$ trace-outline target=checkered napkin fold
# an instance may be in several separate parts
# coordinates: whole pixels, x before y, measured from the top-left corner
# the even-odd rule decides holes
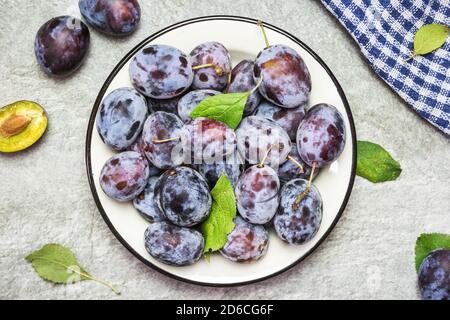
[[[356,41],[377,74],[411,106],[422,117],[450,137],[450,39],[439,49],[430,54],[423,56],[418,56],[411,60],[404,62],[412,54],[414,35],[421,26],[432,23],[438,23],[450,26],[450,0],[321,0],[326,7],[340,22],[348,31]]]

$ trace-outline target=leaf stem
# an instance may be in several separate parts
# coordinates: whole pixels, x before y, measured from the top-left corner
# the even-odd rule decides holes
[[[292,206],[294,210],[298,210],[299,206],[301,202],[309,193],[311,189],[312,183],[312,181],[316,167],[316,162],[313,162],[313,164],[309,180],[307,188],[300,194],[297,197],[294,202]]]
[[[161,139],[163,140],[153,139],[152,142],[156,144],[160,144],[169,142],[178,140],[182,137],[171,137],[173,138]]]
[[[413,54],[408,58],[403,61],[403,63],[405,63],[411,60],[417,56],[415,52],[413,52]]]
[[[80,276],[83,276],[89,279],[105,286],[112,290],[116,295],[121,295],[121,292],[118,290],[111,284],[110,283],[94,277],[88,274],[86,274],[82,272],[78,272],[75,270],[70,269],[73,271],[80,274]]]
[[[266,32],[264,26],[263,22],[260,19],[257,23],[257,25],[261,28],[263,35],[266,46],[267,49],[270,46]]]
[[[249,92],[249,96],[253,94],[255,92],[256,92],[261,85],[263,81],[263,77],[262,74],[256,86]]]
[[[299,167],[301,175],[302,174],[305,172],[304,169],[304,168],[301,163],[296,160],[296,159],[291,156],[288,156],[287,158]]]

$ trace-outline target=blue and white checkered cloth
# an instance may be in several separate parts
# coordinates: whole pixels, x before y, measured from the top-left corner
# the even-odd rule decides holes
[[[450,136],[450,39],[448,39],[443,47],[428,55],[416,57],[408,62],[403,62],[412,54],[414,35],[421,26],[432,23],[438,23],[450,26],[450,0],[321,0],[327,9],[339,20],[357,42],[377,74],[405,100],[418,114],[447,135]]]

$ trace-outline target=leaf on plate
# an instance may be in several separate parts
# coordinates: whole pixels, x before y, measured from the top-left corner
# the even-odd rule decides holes
[[[43,246],[40,250],[34,252],[28,255],[25,259],[32,264],[33,267],[40,277],[48,281],[59,284],[71,284],[85,280],[92,280],[102,284],[108,287],[117,294],[121,293],[114,288],[110,284],[95,278],[88,273],[78,262],[74,254],[67,248],[59,244],[48,244]]]
[[[226,175],[222,174],[211,192],[213,198],[213,202],[210,214],[206,221],[203,222],[201,226],[202,233],[205,238],[205,246],[204,253],[207,254],[217,251],[223,248],[227,241],[228,234],[234,229],[235,225],[233,221],[236,216],[236,201],[233,188]]]
[[[448,26],[440,24],[428,24],[421,27],[416,33],[414,39],[414,47],[413,54],[408,60],[413,58],[418,55],[424,55],[430,53],[435,50],[441,47],[445,43],[449,33],[450,28]]]
[[[416,242],[415,251],[415,258],[416,270],[419,271],[420,266],[422,263],[423,259],[427,256],[433,251],[437,249],[450,249],[450,235],[443,234],[437,233],[431,233],[427,234],[421,234],[418,238]]]
[[[396,180],[402,171],[400,164],[392,158],[390,154],[385,149],[379,145],[368,141],[357,141],[357,175],[375,183]]]
[[[191,118],[196,119],[194,118],[204,117],[214,119],[222,122],[226,124],[232,129],[236,129],[241,121],[246,103],[251,92],[246,92],[244,93],[231,93],[218,95],[209,97],[200,102],[191,113]]]

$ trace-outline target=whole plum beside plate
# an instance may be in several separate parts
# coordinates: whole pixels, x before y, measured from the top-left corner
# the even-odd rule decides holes
[[[231,70],[231,58],[229,53],[225,46],[217,42],[208,42],[199,45],[195,48],[194,48],[190,54],[191,63],[194,68],[201,68],[194,71],[194,79],[192,85],[192,89],[208,89],[220,91],[224,90],[228,82],[228,74]]]
[[[127,151],[115,155],[106,162],[103,167],[100,174],[100,185],[106,195],[115,200],[123,202],[132,200],[138,196],[144,189],[149,178],[149,170],[148,163],[144,156],[136,152],[131,151]]]
[[[201,233],[195,230],[172,225],[166,222],[158,222],[150,225],[145,232],[145,248],[150,255],[159,261],[166,264],[178,266],[183,266],[190,265],[198,261],[202,256],[205,244],[205,241]]]
[[[450,300],[450,249],[437,249],[433,251],[423,260],[419,269],[419,285],[422,297],[426,300]]]
[[[80,67],[88,51],[90,43],[90,33],[88,27],[81,21],[76,18],[69,16],[61,16],[52,19],[42,25],[36,35],[34,47],[36,56],[38,63],[47,74],[55,76],[64,77],[70,75]]]
[[[254,66],[254,62],[251,60],[243,60],[233,68],[231,75],[231,80],[228,89],[228,93],[239,93],[248,92],[255,88],[256,84],[254,80],[253,72]],[[258,89],[249,96],[249,97],[246,103],[244,111],[244,115],[247,116],[253,113],[256,108],[257,108],[261,101],[261,96]]]
[[[298,129],[297,136],[297,148],[300,156],[310,167],[315,163],[318,168],[323,167],[335,161],[341,154],[345,146],[346,138],[346,132],[343,118],[339,111],[334,106],[327,104],[318,104],[309,109]]]
[[[274,223],[275,229],[279,237],[290,244],[302,244],[312,239],[318,231],[320,227],[322,219],[322,198],[317,188],[312,184],[309,191],[297,206],[296,203],[298,196],[307,190],[309,182],[303,179],[295,179],[284,185],[280,192],[280,203],[277,214],[275,216]]]
[[[191,86],[193,79],[193,72],[189,57],[179,50],[173,47],[166,45],[150,45],[139,51],[131,61],[129,68],[130,75],[133,86],[140,92],[149,98],[158,99],[167,99],[174,98],[182,94]]]
[[[228,235],[226,244],[220,251],[223,256],[231,261],[244,263],[245,262],[250,262],[258,260],[266,253],[269,243],[269,238],[267,230],[263,226],[250,224],[240,217],[239,216],[234,219],[235,227],[233,231]]]
[[[165,217],[171,222],[176,225],[184,227],[191,227],[196,225],[203,221],[209,215],[212,203],[212,198],[210,194],[208,185],[204,179],[199,173],[192,169],[187,167],[179,167],[165,172],[161,181],[162,185],[159,188],[159,203]]]
[[[114,149],[120,151],[124,150],[131,146],[141,134],[144,123],[148,115],[148,109],[146,99],[139,93],[135,90],[130,88],[119,88],[108,94],[102,103],[96,121],[97,125],[97,129],[104,143]]]
[[[88,23],[90,25],[102,32],[110,35],[119,36],[129,35],[135,31],[139,23],[141,16],[141,9],[137,0],[79,0],[79,6],[81,14]]]
[[[289,47],[284,45],[274,45],[268,47],[259,53],[255,62],[254,73],[255,81],[258,82],[262,76],[262,84],[259,88],[260,92],[265,99],[279,106],[287,108],[295,108],[305,103],[309,98],[311,90],[311,77],[308,69],[302,58],[296,51]]]

